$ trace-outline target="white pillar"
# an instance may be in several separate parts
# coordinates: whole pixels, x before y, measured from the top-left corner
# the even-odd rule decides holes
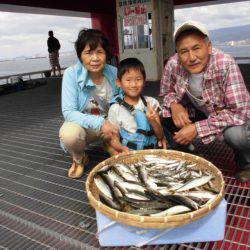
[[[116,0],[117,4],[117,21],[118,29],[119,49],[120,59],[131,57],[135,57],[142,61],[145,67],[147,75],[147,80],[155,81],[160,79],[162,74],[164,60],[173,54],[173,41],[172,36],[174,23],[173,4],[172,0],[168,1],[164,0]],[[151,30],[152,32],[152,38],[151,35]]]

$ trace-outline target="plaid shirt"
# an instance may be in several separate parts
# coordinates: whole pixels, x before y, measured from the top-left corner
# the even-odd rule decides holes
[[[198,135],[205,144],[213,141],[217,136],[221,136],[224,129],[229,126],[240,125],[244,124],[250,117],[250,97],[245,85],[239,68],[232,57],[214,48],[208,64],[204,72],[204,78],[202,84],[203,88],[202,97],[209,115],[207,119],[196,122],[195,123]],[[180,62],[177,53],[174,56],[170,58],[164,70],[160,86],[160,94],[163,98],[163,117],[170,117],[171,115],[170,105],[173,101],[180,102],[187,107],[190,116],[192,117],[195,111],[190,102],[185,104],[183,103],[189,79],[189,74],[183,67]]]

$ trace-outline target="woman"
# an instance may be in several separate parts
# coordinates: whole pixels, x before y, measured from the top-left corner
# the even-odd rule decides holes
[[[69,152],[73,158],[73,162],[68,172],[69,178],[80,178],[83,174],[84,170],[84,166],[87,162],[87,157],[84,151],[86,145],[95,141],[99,140],[103,141],[106,137],[111,137],[118,134],[119,130],[116,126],[105,120],[109,107],[108,103],[117,92],[116,82],[117,69],[105,63],[110,54],[108,41],[100,31],[92,29],[80,31],[77,39],[75,43],[76,52],[79,60],[77,64],[66,69],[64,73],[62,85],[62,111],[65,121],[60,129],[59,134],[61,145],[63,149]]]

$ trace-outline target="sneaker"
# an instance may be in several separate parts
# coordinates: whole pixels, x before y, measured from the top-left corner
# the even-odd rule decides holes
[[[73,162],[69,170],[68,171],[68,177],[75,179],[81,178],[83,176],[84,170],[85,165],[89,162],[88,156],[86,155],[85,155],[82,161],[82,163],[77,163],[74,159]]]

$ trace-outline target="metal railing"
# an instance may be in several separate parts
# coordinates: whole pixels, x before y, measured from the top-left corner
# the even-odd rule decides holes
[[[44,78],[46,77],[46,73],[49,72],[49,73],[52,71],[48,70],[39,70],[41,71],[36,71],[21,73],[14,74],[2,76],[0,76],[0,85],[7,84],[12,84],[18,82],[19,79],[26,80],[28,80],[40,78]],[[61,69],[61,73],[62,72],[67,68],[65,67]],[[36,76],[37,77],[32,78],[32,76]]]
[[[235,61],[238,63],[242,62],[243,60],[245,64],[246,63],[249,64],[250,62],[250,57],[234,57]]]
[[[41,70],[39,71],[35,71],[23,73],[14,74],[2,76],[0,76],[0,85],[7,84],[12,84],[17,82],[19,78],[20,79],[27,80],[35,79],[39,78],[40,75],[42,79],[43,78],[47,76],[45,74],[48,72],[50,72],[50,70]],[[242,63],[244,60],[244,63],[250,64],[250,57],[234,57],[237,63]],[[67,68],[65,67],[61,69],[62,72]],[[32,78],[32,76],[34,76],[37,75],[37,77]]]

